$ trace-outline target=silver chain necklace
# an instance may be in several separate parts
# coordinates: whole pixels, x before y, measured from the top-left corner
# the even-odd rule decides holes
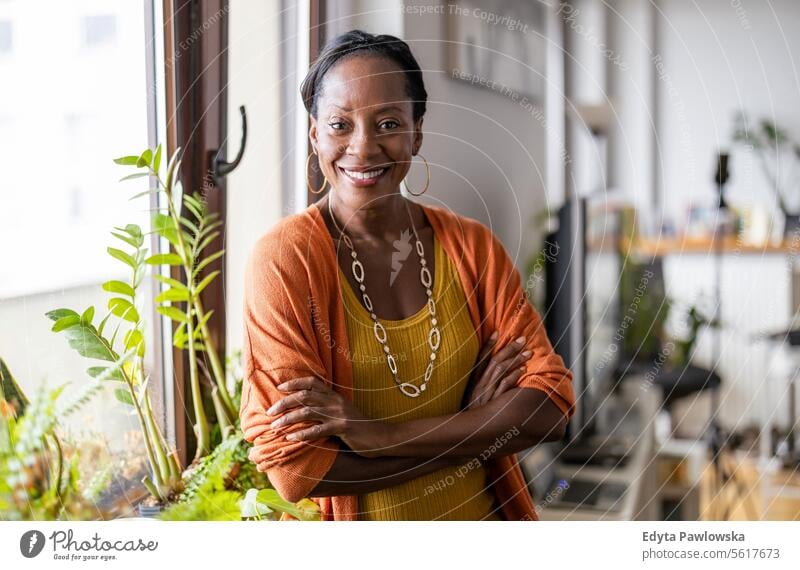
[[[330,194],[328,200],[328,210],[333,223],[340,234],[341,238],[350,249],[352,260],[351,269],[354,278],[359,285],[363,304],[370,314],[373,324],[373,331],[376,338],[386,355],[387,364],[392,375],[395,383],[404,395],[414,398],[424,392],[432,376],[434,363],[441,341],[441,333],[437,325],[436,306],[432,291],[433,281],[425,257],[423,245],[419,237],[408,205],[408,201],[404,199],[405,206],[410,219],[416,242],[416,250],[421,263],[420,280],[428,296],[427,305],[431,327],[428,334],[428,345],[431,351],[429,362],[425,371],[423,382],[418,386],[409,382],[403,382],[398,377],[397,362],[387,343],[387,334],[385,328],[378,320],[373,308],[372,302],[366,291],[364,282],[365,276],[364,267],[359,260],[351,239],[339,226],[333,213]]]

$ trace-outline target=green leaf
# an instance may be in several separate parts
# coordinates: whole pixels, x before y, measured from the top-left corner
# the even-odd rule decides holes
[[[64,308],[59,309],[55,309],[45,313],[47,317],[54,321],[57,321],[62,318],[68,316],[72,316],[79,317],[79,314],[73,310]]]
[[[257,499],[258,489],[252,488],[246,492],[244,497],[239,504],[240,506],[240,513],[242,518],[258,518],[263,515],[267,515],[273,512],[273,510],[267,506],[258,502]]]
[[[175,279],[158,274],[152,276],[157,280],[163,283],[170,285],[175,288],[184,289],[188,291],[188,287],[183,283]]]
[[[199,231],[198,227],[191,221],[189,220],[185,217],[180,217],[180,223],[189,229],[196,235]]]
[[[143,357],[145,348],[144,338],[140,330],[136,329],[132,329],[127,332],[124,338],[124,344],[126,351],[136,349],[138,357]]]
[[[132,298],[134,297],[135,293],[134,289],[128,284],[121,281],[115,280],[111,280],[103,283],[102,287],[104,291],[126,295]]]
[[[128,233],[131,237],[138,238],[143,237],[143,233],[140,226],[136,224],[128,224],[123,228],[115,228]]]
[[[153,217],[152,225],[154,231],[155,231],[168,240],[176,249],[180,249],[180,243],[176,226],[174,221],[171,217],[159,212],[156,212]]]
[[[99,325],[97,331],[98,336],[102,337],[104,328],[107,321],[112,314],[110,311],[102,320]]]
[[[297,503],[292,503],[281,498],[276,489],[262,489],[258,491],[256,498],[256,502],[273,510],[286,513],[299,520],[308,521],[315,520],[319,520],[320,516],[319,506],[311,500],[304,500]]]
[[[193,276],[198,275],[204,268],[217,259],[224,255],[224,250],[221,250],[213,254],[212,254],[199,263],[193,272]]]
[[[136,269],[137,265],[136,262],[132,256],[125,252],[116,248],[108,247],[107,252],[113,257],[125,263],[131,267],[131,268]]]
[[[197,324],[194,330],[195,330],[194,335],[195,339],[200,339],[202,336],[202,327],[206,324],[213,314],[215,310],[209,310]]]
[[[172,188],[173,208],[176,213],[180,213],[181,209],[183,194],[183,188],[181,180],[176,180]]]
[[[206,224],[204,228],[200,231],[198,235],[198,239],[202,238],[211,232],[223,225],[221,221],[210,223],[206,219]]]
[[[158,174],[160,166],[162,151],[162,146],[160,143],[157,147],[153,161],[153,165],[152,169]]]
[[[139,316],[137,311],[131,302],[125,299],[117,297],[115,297],[108,300],[108,309],[115,315],[125,320],[135,323],[139,321]]]
[[[162,303],[166,301],[189,301],[189,292],[185,289],[172,288],[164,291],[159,294],[155,299],[155,303]]]
[[[87,374],[93,378],[96,378],[111,368],[111,371],[106,379],[112,381],[126,381],[121,371],[117,368],[101,366],[95,366],[87,369]]]
[[[114,229],[123,233],[110,232],[116,237],[121,240],[138,249],[143,243],[143,235],[138,225],[134,224],[128,224],[125,228],[115,227]],[[128,235],[122,235],[122,233],[126,234]]]
[[[130,155],[128,156],[124,156],[119,158],[113,159],[113,162],[120,165],[136,165],[139,157]]]
[[[171,217],[160,212],[155,212],[153,216],[152,225],[154,231],[160,232],[166,229],[175,230],[176,228],[174,220]]]
[[[220,231],[216,231],[211,234],[204,239],[197,248],[196,251],[197,254],[201,253],[214,239],[220,235]]]
[[[204,289],[216,276],[220,274],[220,270],[215,270],[215,271],[206,276],[197,286],[195,290],[195,296],[199,295]]]
[[[137,161],[136,165],[141,168],[146,166],[148,167],[151,165],[153,154],[151,149],[145,149],[140,156]]]
[[[145,262],[150,265],[160,265],[164,264],[171,265],[182,265],[183,263],[182,259],[177,254],[173,253],[161,253],[159,254],[155,254],[148,258]]]
[[[141,245],[140,240],[137,240],[126,235],[114,232],[110,232],[112,236],[113,236],[121,240],[127,244],[133,247],[137,248]]]
[[[189,323],[189,318],[187,314],[179,309],[175,307],[169,306],[156,306],[156,311],[163,315],[168,317],[173,320],[180,322]]]
[[[170,159],[168,164],[166,176],[164,185],[167,192],[171,192],[172,188],[173,180],[175,172],[180,172],[180,162],[179,155],[180,149],[177,149]]]
[[[75,315],[68,315],[61,318],[55,322],[51,329],[52,332],[59,332],[75,325],[80,324],[81,320],[77,314]]]
[[[130,406],[134,406],[134,402],[128,389],[126,388],[117,388],[114,392],[116,399],[122,403]]]
[[[193,215],[197,220],[201,220],[203,218],[203,214],[201,210],[196,206],[192,204],[185,200],[185,206]]]
[[[81,324],[87,326],[91,326],[94,314],[94,307],[90,305],[82,315],[80,319]]]
[[[128,180],[141,178],[147,176],[149,176],[149,172],[137,172],[139,173],[134,173],[123,177],[119,179],[119,183],[120,182]]]
[[[159,188],[154,188],[156,189],[151,189],[144,191],[138,193],[129,198],[129,202],[140,197],[151,194],[156,194],[161,191]]]
[[[183,321],[179,325],[175,330],[173,336],[173,344],[177,347],[182,348],[188,338],[188,336],[185,331],[187,322]]]
[[[70,347],[77,351],[82,356],[88,358],[94,358],[113,362],[119,359],[117,355],[103,338],[99,336],[96,330],[93,326],[88,326],[80,325],[67,328],[65,332]]]

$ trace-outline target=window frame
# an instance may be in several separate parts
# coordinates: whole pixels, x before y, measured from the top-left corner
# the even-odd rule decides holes
[[[182,148],[181,178],[185,191],[204,188],[210,212],[218,213],[221,221],[220,236],[209,245],[211,252],[225,248],[225,234],[227,189],[224,178],[219,180],[212,175],[213,161],[219,149],[222,157],[226,154],[227,125],[228,37],[229,0],[162,0],[164,45],[166,148],[169,156],[178,148]],[[193,457],[197,442],[191,426],[192,419],[184,411],[191,409],[188,353],[175,347],[170,343],[172,360],[169,386],[165,384],[168,437],[175,442],[179,459],[184,466]],[[226,355],[225,254],[205,268],[200,279],[214,271],[220,271],[220,276],[201,292],[201,301],[207,311],[214,310],[214,316],[207,324],[224,365]],[[174,265],[170,270],[173,278],[180,279],[182,270]],[[205,402],[207,414],[214,416],[213,406]],[[164,337],[170,342],[172,325],[168,323],[170,333]]]

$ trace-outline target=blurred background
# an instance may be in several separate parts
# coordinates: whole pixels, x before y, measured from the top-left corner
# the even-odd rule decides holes
[[[208,322],[219,356],[235,374],[242,337],[241,311],[244,262],[255,240],[276,222],[320,198],[307,192],[308,118],[299,96],[299,84],[324,43],[350,28],[395,35],[407,41],[422,67],[429,97],[423,152],[431,167],[431,188],[420,201],[449,208],[489,225],[515,260],[532,303],[543,314],[549,336],[574,373],[579,406],[566,439],[520,455],[541,518],[596,520],[800,519],[797,433],[800,283],[795,258],[800,242],[800,77],[800,39],[792,32],[800,11],[795,0],[552,0],[471,0],[442,4],[395,0],[288,0],[261,3],[244,0],[0,0],[0,154],[6,163],[0,198],[0,355],[26,392],[70,381],[67,391],[79,391],[87,365],[55,332],[45,313],[57,308],[94,306],[101,315],[109,299],[102,283],[127,276],[127,269],[107,253],[112,229],[134,223],[150,232],[150,212],[164,196],[130,197],[153,188],[149,177],[119,182],[126,173],[111,160],[163,144],[167,156],[180,147],[185,153],[180,169],[184,187],[202,192],[225,225],[215,243],[226,252],[205,269],[221,276],[203,291],[203,303],[215,313]],[[188,416],[187,353],[173,345],[172,322],[153,309],[162,283],[149,279],[142,286],[149,381],[159,424],[184,461],[197,445]],[[114,458],[137,452],[137,418],[108,390],[64,423],[72,433],[96,438]],[[151,253],[167,251],[168,241],[152,233],[147,240]],[[408,180],[413,189],[424,184],[424,170],[413,164]]]

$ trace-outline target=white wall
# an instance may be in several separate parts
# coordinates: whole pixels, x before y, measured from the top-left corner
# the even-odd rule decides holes
[[[244,157],[240,165],[228,178],[228,188],[226,239],[226,306],[227,312],[226,343],[228,352],[241,348],[243,332],[242,308],[243,298],[243,276],[246,259],[255,241],[281,217],[282,195],[280,133],[280,120],[279,90],[281,78],[279,68],[279,4],[275,2],[253,2],[246,0],[231,0],[229,16],[228,159],[232,160],[239,148],[241,129],[238,107],[245,104],[248,118],[248,140]]]
[[[550,134],[561,139],[563,130],[558,122],[552,123],[541,103],[532,111],[500,93],[450,78],[446,70],[444,47],[444,15],[418,15],[406,10],[404,27],[405,37],[424,71],[429,100],[424,125],[424,142],[421,151],[431,166],[431,183],[428,202],[442,205],[486,223],[501,239],[518,266],[523,267],[535,244],[530,239],[530,218],[533,213],[554,205],[547,195],[548,174],[547,129],[554,129]],[[412,188],[420,188],[424,180],[423,171],[416,158],[411,171]],[[405,4],[410,6],[427,4],[416,0]],[[548,97],[554,87],[558,91],[561,87],[549,85]]]
[[[553,119],[541,103],[532,111],[500,93],[449,78],[445,63],[445,16],[440,14],[414,14],[408,7],[432,5],[420,0],[380,0],[367,2],[353,0],[329,3],[327,24],[330,37],[356,27],[370,32],[396,35],[408,42],[423,71],[429,101],[423,126],[424,140],[421,151],[431,167],[431,187],[421,201],[443,206],[486,223],[502,240],[519,267],[523,268],[535,244],[530,238],[530,216],[561,198],[560,188],[553,188],[548,200],[548,160],[561,172],[549,171],[550,178],[556,186],[563,180],[563,164],[546,147],[546,127],[558,141],[564,140],[558,115]],[[408,183],[417,192],[425,185],[424,163],[418,156],[413,162]],[[559,78],[555,85],[548,85],[548,93],[561,90]],[[552,62],[552,49],[547,55]]]
[[[734,112],[743,109],[757,116],[770,116],[800,138],[800,84],[796,59],[800,54],[800,36],[796,33],[800,15],[800,3],[795,0],[772,0],[765,2],[718,0],[668,0],[660,2],[658,55],[662,57],[663,71],[657,75],[659,147],[661,175],[660,200],[668,214],[681,215],[689,202],[712,204],[715,196],[712,178],[715,166],[714,154],[719,147],[729,147]],[[733,154],[728,197],[731,203],[772,203],[772,195],[753,157],[740,150]]]

